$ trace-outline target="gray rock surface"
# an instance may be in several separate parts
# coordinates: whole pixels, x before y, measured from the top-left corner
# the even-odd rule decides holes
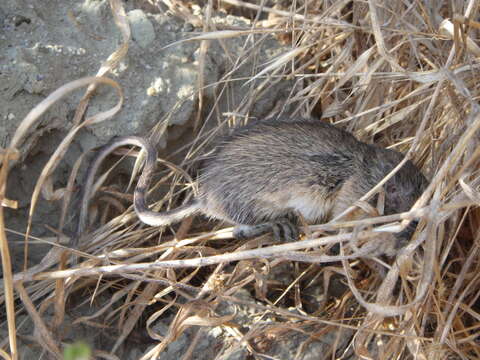
[[[127,14],[130,24],[132,37],[135,42],[143,49],[147,49],[155,39],[155,32],[154,28],[152,24],[148,19],[146,15],[141,9],[136,9],[131,11]]]

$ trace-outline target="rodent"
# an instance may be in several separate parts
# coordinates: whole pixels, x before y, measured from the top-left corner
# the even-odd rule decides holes
[[[201,213],[211,218],[223,220],[234,225],[234,238],[249,238],[273,231],[275,238],[294,239],[298,237],[299,213],[308,224],[325,222],[339,214],[360,198],[385,177],[404,158],[401,153],[361,142],[350,133],[325,122],[301,120],[295,121],[270,120],[257,122],[236,129],[229,135],[223,138],[201,167],[198,179],[198,197],[173,210],[158,213],[149,210],[145,198],[157,160],[157,152],[145,139],[129,136],[115,139],[101,150],[90,171],[81,208],[86,211],[95,173],[103,159],[117,147],[128,145],[140,146],[146,150],[146,163],[134,193],[134,208],[141,221],[152,226],[165,226],[179,221],[190,215]],[[386,215],[409,210],[429,183],[418,168],[409,159],[385,185],[385,206],[384,211]],[[411,234],[412,229],[403,236]]]

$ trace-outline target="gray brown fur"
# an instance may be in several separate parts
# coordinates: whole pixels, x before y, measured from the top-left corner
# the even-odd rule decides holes
[[[276,237],[297,237],[297,214],[301,214],[308,223],[319,223],[327,221],[343,211],[366,193],[386,176],[402,159],[403,155],[397,152],[360,142],[351,134],[324,122],[300,121],[293,122],[275,121],[263,121],[237,129],[229,136],[223,139],[202,167],[198,182],[199,195],[197,199],[175,210],[164,213],[156,213],[148,210],[144,195],[149,185],[156,154],[150,146],[140,144],[137,139],[133,145],[141,145],[148,150],[147,163],[134,195],[135,209],[141,221],[153,226],[168,225],[192,214],[200,212],[212,218],[223,220],[237,226],[233,234],[237,237],[249,237],[273,230]],[[410,160],[386,183],[385,214],[407,211],[421,194],[428,182],[415,165]],[[123,146],[129,141],[120,139]]]
[[[253,124],[237,130],[222,142],[205,166],[199,180],[200,206],[209,216],[226,220],[235,224],[255,225],[277,221],[291,215],[291,211],[300,213],[308,223],[324,222],[341,213],[366,193],[385,177],[404,157],[400,153],[360,142],[351,134],[324,122],[300,121],[295,122],[269,121]],[[421,194],[428,183],[426,179],[412,162],[408,161],[386,185],[385,214],[407,211]]]

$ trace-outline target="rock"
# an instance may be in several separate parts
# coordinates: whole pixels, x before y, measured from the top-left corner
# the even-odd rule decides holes
[[[154,28],[152,24],[148,19],[145,13],[139,9],[130,11],[127,15],[130,23],[132,37],[136,43],[137,42],[140,47],[146,50],[155,39],[155,33]]]

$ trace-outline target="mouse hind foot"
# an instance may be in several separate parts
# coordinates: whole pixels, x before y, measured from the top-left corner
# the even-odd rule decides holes
[[[284,216],[268,222],[254,225],[238,225],[234,227],[233,234],[234,238],[240,240],[255,238],[270,232],[273,233],[274,239],[279,242],[284,241],[293,241],[299,239],[299,221],[297,216],[293,213],[289,213]]]
[[[233,232],[233,237],[238,240],[244,240],[254,238],[265,234],[271,232],[272,228],[269,222],[264,224],[252,225],[238,225],[234,227]]]

